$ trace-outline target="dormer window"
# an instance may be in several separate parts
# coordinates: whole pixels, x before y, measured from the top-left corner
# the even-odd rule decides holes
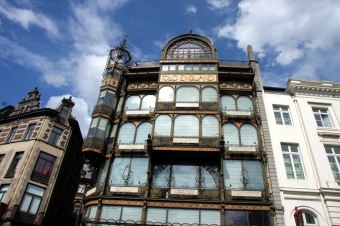
[[[60,115],[62,118],[66,118],[68,114],[70,108],[68,106],[64,105],[62,108]]]
[[[166,59],[211,59],[212,57],[212,52],[210,46],[209,46],[205,43],[201,41],[193,39],[188,39],[181,41],[177,42],[174,44],[168,49]]]

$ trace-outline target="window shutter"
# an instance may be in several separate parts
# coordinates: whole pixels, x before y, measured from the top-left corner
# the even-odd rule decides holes
[[[160,222],[162,223],[166,222],[166,214],[167,210],[163,208],[148,208],[147,211],[147,221],[150,221],[154,223],[156,222]]]
[[[155,105],[155,103],[156,97],[153,95],[149,95],[145,96],[142,100],[141,109],[154,109]]]
[[[119,220],[120,219],[121,209],[122,208],[121,206],[103,205],[101,213],[101,217],[100,218],[104,219],[108,219]]]
[[[98,127],[96,133],[96,137],[100,138],[104,138],[104,136],[106,128],[108,121],[108,119],[101,117],[100,118],[100,119]]]
[[[219,225],[221,224],[220,217],[220,211],[212,210],[201,210],[201,219],[200,224],[207,224],[209,225],[214,224]]]
[[[181,209],[168,209],[168,222],[172,223],[179,222],[183,224],[184,223],[188,223],[190,224],[195,223],[199,223],[199,210]]]
[[[127,220],[139,221],[141,220],[142,212],[142,207],[131,207],[125,206],[123,207],[122,220],[126,221]]]

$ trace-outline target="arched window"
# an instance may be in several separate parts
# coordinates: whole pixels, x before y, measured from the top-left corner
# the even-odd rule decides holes
[[[241,140],[241,144],[244,145],[258,145],[258,140],[256,128],[253,125],[249,124],[245,124],[240,127]]]
[[[135,131],[136,128],[134,124],[132,123],[126,123],[122,125],[120,129],[118,139],[119,143],[133,143],[134,139]]]
[[[202,121],[202,136],[219,136],[219,124],[218,119],[214,116],[212,116],[208,115],[204,117]]]
[[[107,90],[102,90],[100,93],[97,103],[97,105],[104,104],[108,106],[113,106],[113,102],[115,94],[115,92],[111,90],[109,90],[105,89]]]
[[[151,133],[152,124],[148,122],[143,122],[145,123],[142,123],[138,126],[136,136],[135,143],[145,143],[148,137],[148,134]]]
[[[199,136],[199,121],[197,117],[193,115],[179,115],[181,116],[177,116],[174,122],[174,136],[191,136],[195,137]]]
[[[159,91],[158,101],[161,102],[173,102],[174,96],[174,92],[173,88],[166,86],[168,87],[162,87]]]
[[[69,110],[69,107],[65,105],[62,107],[62,109],[60,115],[62,118],[66,118]]]
[[[236,110],[236,107],[235,100],[232,96],[228,95],[223,95],[221,98],[221,109],[226,110]]]
[[[155,105],[155,103],[156,97],[153,95],[146,95],[142,100],[141,109],[154,109]]]
[[[99,138],[104,139],[104,137],[106,129],[108,123],[108,119],[106,118],[100,117],[97,117],[93,118],[91,123],[89,131],[87,137],[95,137]]]
[[[188,40],[183,40],[175,43],[168,49],[166,59],[210,59],[212,58],[212,54],[211,49],[207,44],[201,41],[192,39],[186,39]]]
[[[217,94],[216,89],[215,89],[211,87],[205,87],[204,89],[203,87],[202,94],[202,101],[205,102],[217,102]]]
[[[131,96],[127,98],[125,105],[125,109],[130,110],[134,110],[139,109],[140,105],[140,97],[138,96]]]
[[[224,136],[225,144],[226,146],[233,145],[239,145],[239,135],[237,126],[231,123],[225,123],[222,127],[222,131]]]
[[[237,99],[237,109],[240,110],[253,110],[253,107],[252,102],[250,98],[245,96],[239,96]]]
[[[314,215],[308,212],[304,211],[302,213],[303,219],[305,223],[304,225],[307,226],[313,226],[311,225],[315,226],[319,224],[318,223],[316,217],[314,217]]]
[[[199,102],[199,90],[195,87],[179,87],[176,93],[176,102]]]
[[[155,129],[154,133],[155,135],[170,136],[171,130],[172,121],[170,116],[166,115],[161,115],[157,117],[155,121]]]

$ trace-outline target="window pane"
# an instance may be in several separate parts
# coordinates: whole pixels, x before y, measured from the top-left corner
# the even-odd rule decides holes
[[[226,146],[231,145],[239,145],[239,141],[238,128],[233,124],[231,123],[227,123],[223,125],[222,130],[224,136],[225,144]]]
[[[91,206],[90,207],[89,218],[92,219],[96,217],[97,208],[99,208],[95,205]]]
[[[209,169],[215,168],[216,172],[217,170],[217,168],[216,167],[204,166],[200,169],[202,169],[202,173],[204,177],[204,187],[210,189],[217,189],[219,185],[215,183],[214,177],[213,176],[209,171]],[[203,185],[202,186],[203,188]]]
[[[167,210],[164,208],[148,208],[147,211],[147,221],[155,222],[159,222],[163,223],[166,222],[166,214]]]
[[[202,64],[202,70],[208,70],[209,65],[205,64]]]
[[[129,220],[137,221],[141,220],[142,212],[142,207],[129,207],[125,206],[123,207],[122,220],[127,221],[125,220]]]
[[[306,223],[309,224],[316,224],[315,218],[310,214],[305,212],[304,215],[305,215]]]
[[[173,166],[174,182],[174,187],[179,188],[195,188],[195,184],[196,182],[195,178],[196,178],[198,171],[198,166],[191,166],[179,165],[175,165]]]
[[[178,70],[184,70],[184,65],[178,65]]]
[[[238,110],[251,110],[253,109],[252,102],[250,98],[245,96],[241,96],[237,98],[237,104]]]
[[[121,207],[119,206],[115,206],[109,205],[111,206],[105,205],[103,205],[101,213],[101,217],[100,218],[106,219],[110,219],[119,220],[120,218],[121,211]]]
[[[257,145],[258,143],[257,133],[256,130],[254,126],[249,124],[246,124],[242,125],[240,130],[241,138],[241,144],[244,145]]]
[[[291,125],[291,121],[290,118],[289,113],[282,113],[283,115],[284,121],[286,126],[287,125]]]
[[[138,96],[131,96],[127,98],[125,106],[125,110],[132,110],[139,109],[140,105],[140,97]]]
[[[39,197],[33,197],[30,208],[28,212],[32,214],[37,214],[38,209],[40,204],[41,198]]]
[[[217,93],[215,89],[211,87],[207,87],[202,90],[202,101],[213,102],[217,102]]]
[[[221,224],[220,217],[220,211],[212,210],[201,210],[201,224],[214,224],[219,225]]]
[[[193,66],[193,70],[199,70],[199,65],[195,64]]]
[[[174,132],[174,136],[199,136],[199,121],[197,117],[192,115],[181,115],[176,117],[175,122]]]
[[[174,98],[174,92],[173,88],[169,87],[162,87],[159,91],[158,101],[161,102],[172,102]]]
[[[219,123],[216,117],[215,116],[211,116],[207,115],[209,116],[205,116],[202,121],[202,136],[219,136],[219,132],[218,127],[219,129]]]
[[[125,186],[126,185],[124,179],[128,179],[127,178],[129,172],[130,164],[130,158],[115,158],[113,163],[112,165],[110,177],[110,184],[115,185]]]
[[[108,90],[105,101],[105,105],[109,106],[113,106],[113,102],[115,93],[114,91]]]
[[[236,110],[235,99],[231,96],[225,95],[221,97],[221,109],[226,110],[224,109],[229,110]]]
[[[242,189],[243,187],[240,180],[242,177],[241,168],[242,170],[242,164],[240,160],[225,160],[223,161],[224,179],[224,183],[225,189]]]
[[[167,183],[166,178],[167,177],[169,173],[170,167],[165,165],[158,165],[154,167],[153,172],[153,185],[156,187],[167,187]],[[155,173],[158,172],[158,174]]]
[[[148,134],[152,133],[151,132],[152,124],[148,122],[143,122],[145,123],[140,124],[137,129],[136,139],[135,143],[146,143],[146,141],[148,138]]]
[[[199,212],[198,210],[182,209],[168,209],[168,222],[173,223],[177,222],[193,224],[191,223],[199,223]]]
[[[245,169],[249,178],[249,184],[247,185],[247,189],[253,189],[260,190],[264,189],[263,177],[261,163],[257,161],[243,161],[243,166]]]
[[[107,171],[109,164],[109,160],[107,160],[109,159],[105,160],[105,164],[103,168],[100,176],[99,185],[104,185],[105,179],[106,179]]]
[[[20,210],[22,211],[26,211],[24,212],[28,211],[29,206],[33,197],[33,195],[27,194],[25,194],[25,195],[20,206]]]
[[[26,191],[27,192],[31,193],[38,196],[43,196],[44,192],[44,189],[40,187],[29,184]]]
[[[168,71],[168,65],[162,65],[162,71]]]
[[[247,211],[226,211],[225,215],[226,221],[226,225],[229,226],[246,226],[248,225],[247,218]]]
[[[92,119],[92,123],[91,123],[89,131],[87,137],[93,137],[95,132],[95,128],[96,129],[99,118],[100,117],[97,117]]]
[[[195,87],[179,87],[177,91],[176,102],[198,102],[199,100],[199,92],[197,88]]]
[[[171,131],[171,129],[172,119],[167,115],[161,115],[157,117],[155,123],[155,128],[154,135],[158,135],[169,136]]]
[[[145,96],[142,100],[141,110],[142,109],[151,109],[149,108],[153,109],[155,107],[155,103],[156,97],[154,95],[149,95]]]
[[[135,131],[135,125],[132,123],[126,123],[122,125],[120,129],[118,139],[119,143],[133,143],[134,139]]]
[[[276,121],[276,124],[283,125],[283,121],[281,115],[281,113],[279,112],[274,112],[275,117]]]
[[[269,214],[268,212],[256,211],[248,211],[249,225],[264,225],[268,226],[270,225],[269,220]]]
[[[104,136],[106,128],[108,121],[108,119],[101,117],[100,118],[100,119],[96,133],[96,137],[100,138],[104,138]]]
[[[169,64],[170,68],[169,67],[170,71],[175,71],[176,69],[176,65],[170,65]]]
[[[131,171],[130,169],[131,181],[132,182],[131,186],[145,186],[146,181],[147,177],[148,159],[149,158],[132,158]]]

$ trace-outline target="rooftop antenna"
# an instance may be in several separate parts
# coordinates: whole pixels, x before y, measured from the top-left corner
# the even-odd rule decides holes
[[[192,21],[190,19],[190,29],[189,33],[192,34]]]

